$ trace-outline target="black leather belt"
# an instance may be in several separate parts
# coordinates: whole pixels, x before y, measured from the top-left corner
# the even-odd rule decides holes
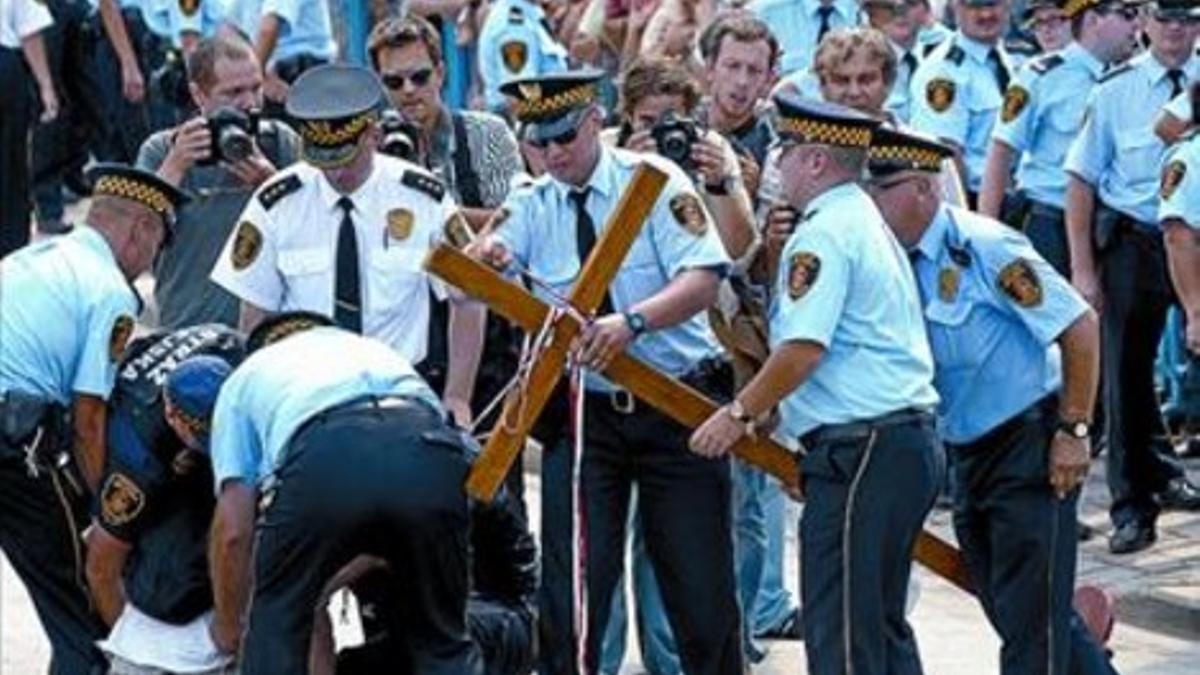
[[[1065,211],[1059,207],[1031,199],[1029,202],[1029,216],[1053,219],[1057,220],[1061,222],[1065,222]]]
[[[928,409],[908,408],[871,419],[855,422],[821,426],[800,437],[800,443],[806,448],[812,448],[826,443],[867,438],[871,433],[884,428],[922,423],[933,424],[934,416]]]

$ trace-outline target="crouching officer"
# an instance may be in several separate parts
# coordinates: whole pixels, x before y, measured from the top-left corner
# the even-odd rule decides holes
[[[994,220],[941,202],[939,190],[941,164],[954,150],[927,137],[880,129],[871,141],[869,190],[913,262],[936,368],[934,383],[942,400],[939,410],[944,438],[955,457],[956,485],[954,525],[983,607],[1002,640],[1001,673],[1114,673],[1113,669],[1072,608],[1076,555],[1075,523],[1079,488],[1088,472],[1090,424],[1098,376],[1099,333],[1097,317],[1066,279],[1039,255],[1025,236]]]
[[[810,674],[829,675],[856,672],[920,674],[921,662],[904,613],[913,546],[941,483],[943,455],[935,436],[932,409],[938,402],[917,292],[904,252],[859,184],[876,119],[839,105],[777,95],[781,144],[778,161],[787,205],[803,215],[785,246],[770,310],[771,354],[757,375],[737,395],[732,403],[715,412],[691,437],[693,450],[708,457],[725,453],[742,435],[756,433],[758,425],[779,404],[784,438],[797,439],[809,450],[801,465],[807,500],[800,526],[805,643]]]
[[[481,674],[482,660],[466,629],[466,611],[469,582],[469,504],[462,487],[469,468],[466,440],[448,425],[438,399],[405,359],[383,344],[334,327],[321,315],[298,311],[265,319],[248,338],[248,357],[223,383],[211,420],[210,454],[218,497],[210,551],[216,612],[211,631],[219,648],[233,653],[243,635],[242,617],[249,616],[242,651],[242,674],[306,672],[315,605],[328,578],[360,554],[377,556],[391,568],[394,595],[404,599],[406,654],[394,665],[425,673]],[[255,506],[261,497],[259,527],[255,537]]]
[[[213,602],[206,561],[207,529],[212,519],[211,469],[201,447],[208,430],[197,421],[209,415],[221,380],[241,360],[244,349],[241,335],[221,325],[209,324],[144,337],[132,343],[119,369],[109,408],[107,437],[110,450],[88,538],[87,578],[102,619],[113,628],[103,647],[112,658],[114,673],[156,668],[165,671],[210,672],[222,666],[206,630]],[[165,654],[163,644],[179,647]]]
[[[103,627],[92,611],[83,579],[80,533],[87,522],[87,492],[95,490],[104,464],[106,401],[113,386],[117,364],[132,332],[140,303],[129,282],[148,269],[169,230],[169,223],[183,195],[151,174],[119,165],[99,165],[90,172],[94,197],[84,223],[68,235],[35,243],[0,260],[0,485],[0,547],[28,589],[52,647],[52,672],[88,673],[107,664],[92,642],[103,635]]]

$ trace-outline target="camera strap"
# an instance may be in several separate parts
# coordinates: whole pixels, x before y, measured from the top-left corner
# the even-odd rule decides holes
[[[474,170],[471,159],[464,116],[456,111],[451,113],[454,135],[454,150],[453,155],[455,182],[462,206],[470,208],[479,208],[483,206],[478,174]]]

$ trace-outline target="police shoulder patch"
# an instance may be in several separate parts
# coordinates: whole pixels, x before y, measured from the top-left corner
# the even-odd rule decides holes
[[[929,105],[932,110],[939,113],[946,111],[951,107],[955,99],[956,87],[955,83],[950,79],[939,77],[929,81],[926,86],[926,98]]]
[[[270,210],[274,205],[284,197],[300,189],[302,184],[300,178],[296,174],[291,174],[283,178],[278,180],[264,187],[259,194],[259,200],[264,209]]]
[[[114,322],[110,332],[109,353],[110,358],[113,363],[119,362],[123,356],[134,328],[134,319],[130,315],[124,314],[117,317]]]
[[[815,254],[807,252],[796,252],[789,258],[788,281],[788,292],[791,300],[797,300],[803,297],[815,284],[819,276],[821,265],[820,257]]]
[[[1002,122],[1007,123],[1011,122],[1017,118],[1027,105],[1030,97],[1029,91],[1019,84],[1012,84],[1008,88],[1004,95],[1001,116]]]
[[[430,174],[415,170],[410,169],[405,171],[401,180],[402,184],[424,193],[437,201],[441,200],[445,193],[445,187],[439,179]]]
[[[474,241],[475,235],[473,230],[461,211],[456,210],[447,218],[443,228],[443,234],[446,240],[455,248],[462,249]]]
[[[682,192],[672,197],[669,203],[670,211],[675,219],[686,231],[695,236],[703,235],[707,229],[707,218],[704,210],[697,196],[689,192]]]
[[[240,222],[236,231],[233,245],[231,251],[231,261],[234,271],[242,271],[252,264],[257,258],[262,249],[263,237],[261,231],[250,221],[245,220]]]
[[[1000,272],[997,283],[1001,291],[1020,306],[1026,308],[1032,308],[1040,305],[1043,299],[1043,291],[1037,274],[1030,263],[1025,258],[1018,258],[1005,266]]]
[[[1161,199],[1166,200],[1170,198],[1181,183],[1187,171],[1187,165],[1181,160],[1173,160],[1164,169],[1161,176],[1160,195]]]
[[[120,526],[128,523],[137,517],[143,510],[146,504],[146,495],[133,479],[120,472],[114,472],[107,478],[100,491],[101,500],[101,516],[106,524]]]
[[[502,61],[505,67],[512,73],[518,73],[523,69],[527,62],[528,58],[528,49],[526,44],[519,40],[511,40],[501,44],[500,49]]]
[[[1034,59],[1030,64],[1030,69],[1041,76],[1065,63],[1065,59],[1058,53],[1052,53]]]

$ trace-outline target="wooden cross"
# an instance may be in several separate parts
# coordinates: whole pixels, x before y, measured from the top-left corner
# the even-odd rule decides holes
[[[564,371],[571,341],[585,328],[573,316],[564,313],[552,327],[547,346],[537,357],[528,375],[523,401],[508,399],[481,455],[477,458],[467,482],[467,490],[475,499],[491,500],[519,454],[532,427]],[[638,168],[579,275],[568,301],[581,316],[590,316],[601,303],[624,258],[665,185],[667,175],[645,164]],[[541,330],[552,308],[520,286],[446,243],[432,250],[425,263],[426,269],[472,296],[529,333]],[[699,392],[625,353],[616,356],[602,374],[608,379],[687,428],[697,428],[719,407]],[[732,447],[732,454],[778,478],[787,487],[798,488],[799,472],[796,456],[770,438],[745,436]],[[969,593],[972,588],[959,552],[952,545],[924,530],[919,536],[913,553],[918,561]],[[516,418],[513,428],[503,421]]]

